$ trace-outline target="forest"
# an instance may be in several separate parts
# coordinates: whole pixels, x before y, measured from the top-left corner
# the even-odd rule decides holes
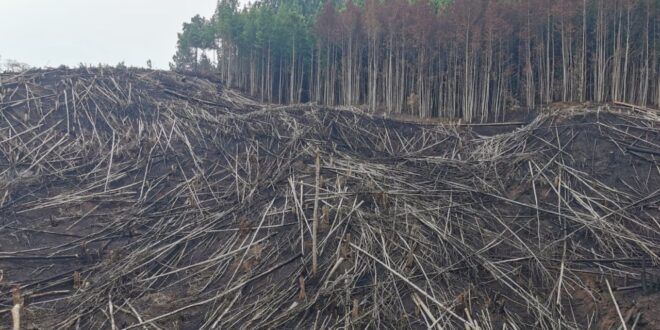
[[[13,60],[4,60],[0,74],[0,329],[454,329],[477,330],[504,329],[599,329],[660,330],[660,114],[660,0],[264,0],[245,6],[243,0],[220,0],[210,17],[196,16],[184,23],[170,70],[158,70],[174,51],[144,68],[127,63],[34,68]],[[84,36],[67,35],[57,44],[93,47]],[[120,6],[128,13],[112,21],[144,16],[134,7]],[[156,49],[146,43],[141,47],[117,47],[117,53]],[[162,16],[143,17],[152,29]],[[177,12],[176,26],[193,14]],[[127,25],[113,32],[139,32]],[[171,48],[177,36],[174,29],[167,43]],[[158,9],[166,19],[172,10]],[[192,2],[177,2],[188,10]]]
[[[328,105],[363,106],[371,112],[481,121],[502,119],[509,108],[532,107],[553,102],[617,101],[652,107],[660,106],[660,0],[365,0],[361,1],[283,0],[262,0],[241,9],[237,0],[220,0],[211,19],[196,16],[184,25],[178,39],[178,49],[172,65],[176,70],[215,71],[225,84],[237,88],[263,102],[286,104],[309,102]]]

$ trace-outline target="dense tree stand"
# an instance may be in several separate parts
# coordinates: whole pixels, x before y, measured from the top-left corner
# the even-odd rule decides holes
[[[491,0],[417,1],[391,0],[339,1],[265,0],[239,10],[236,0],[222,0],[210,21],[197,17],[184,25],[174,66],[179,69],[208,68],[208,57],[200,55],[199,50],[214,50],[217,54],[217,70],[225,82],[267,102],[290,104],[310,101],[330,105],[363,105],[370,111],[426,117],[460,118],[469,121],[500,120],[508,110],[517,106],[528,107],[552,102],[619,101],[657,108],[660,104],[660,9],[660,2],[652,0],[519,0],[513,1]]]

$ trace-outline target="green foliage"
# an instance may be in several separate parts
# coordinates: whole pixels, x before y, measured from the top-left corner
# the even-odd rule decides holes
[[[396,113],[408,111],[424,116],[442,116],[484,120],[490,116],[501,116],[510,104],[531,106],[554,100],[605,100],[610,94],[612,99],[660,102],[660,81],[658,77],[660,33],[658,15],[660,0],[611,1],[589,0],[317,0],[262,0],[243,8],[239,7],[238,0],[220,0],[212,18],[208,20],[198,15],[182,26],[172,67],[176,69],[216,70],[226,84],[243,89],[265,101],[282,103],[308,101],[331,104],[368,104],[371,110],[384,107]],[[204,51],[216,50],[217,69]]]
[[[312,33],[315,17],[324,2],[323,0],[264,0],[239,10],[238,0],[222,0],[218,4],[214,15],[210,21],[198,15],[192,18],[190,22],[183,24],[183,31],[178,34],[177,51],[174,57],[173,67],[180,69],[189,69],[194,68],[200,59],[195,54],[197,50],[212,49],[216,47],[225,47],[230,45],[248,53],[250,49],[266,49],[270,47],[273,54],[277,56],[291,56],[295,46],[295,52],[310,52],[315,42]]]
[[[178,69],[186,69],[195,68],[198,63],[198,51],[213,49],[217,46],[215,41],[216,39],[216,33],[212,22],[196,14],[189,22],[183,24],[183,31],[178,34],[177,51],[173,58],[174,62],[174,67]]]
[[[430,0],[431,4],[437,9],[435,10],[449,6],[452,2],[453,4],[453,0]]]

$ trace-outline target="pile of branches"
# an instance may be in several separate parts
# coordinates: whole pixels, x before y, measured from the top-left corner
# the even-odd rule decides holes
[[[453,124],[421,125],[372,117],[353,109],[332,109],[309,105],[274,107],[256,103],[207,79],[168,72],[106,69],[36,71],[0,75],[0,318],[9,325],[12,306],[21,303],[23,326],[42,328],[125,329],[272,328],[541,328],[545,329],[651,325],[654,317],[638,302],[656,297],[660,243],[660,118],[657,112],[604,105],[579,105],[541,111],[535,119],[501,134],[488,135],[488,127]]]

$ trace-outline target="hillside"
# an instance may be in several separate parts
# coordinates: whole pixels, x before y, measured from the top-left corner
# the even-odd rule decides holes
[[[79,69],[75,70],[43,70],[0,75],[0,328],[10,327],[12,305],[22,303],[22,323],[25,328],[135,329],[266,328],[523,328],[612,328],[625,322],[630,329],[657,329],[660,320],[654,307],[660,297],[660,166],[660,117],[656,111],[581,102],[541,108],[526,121],[508,126],[475,126],[452,123],[411,123],[372,116],[351,108],[333,108],[308,104],[277,107],[258,103],[209,78],[166,72],[126,69]]]

